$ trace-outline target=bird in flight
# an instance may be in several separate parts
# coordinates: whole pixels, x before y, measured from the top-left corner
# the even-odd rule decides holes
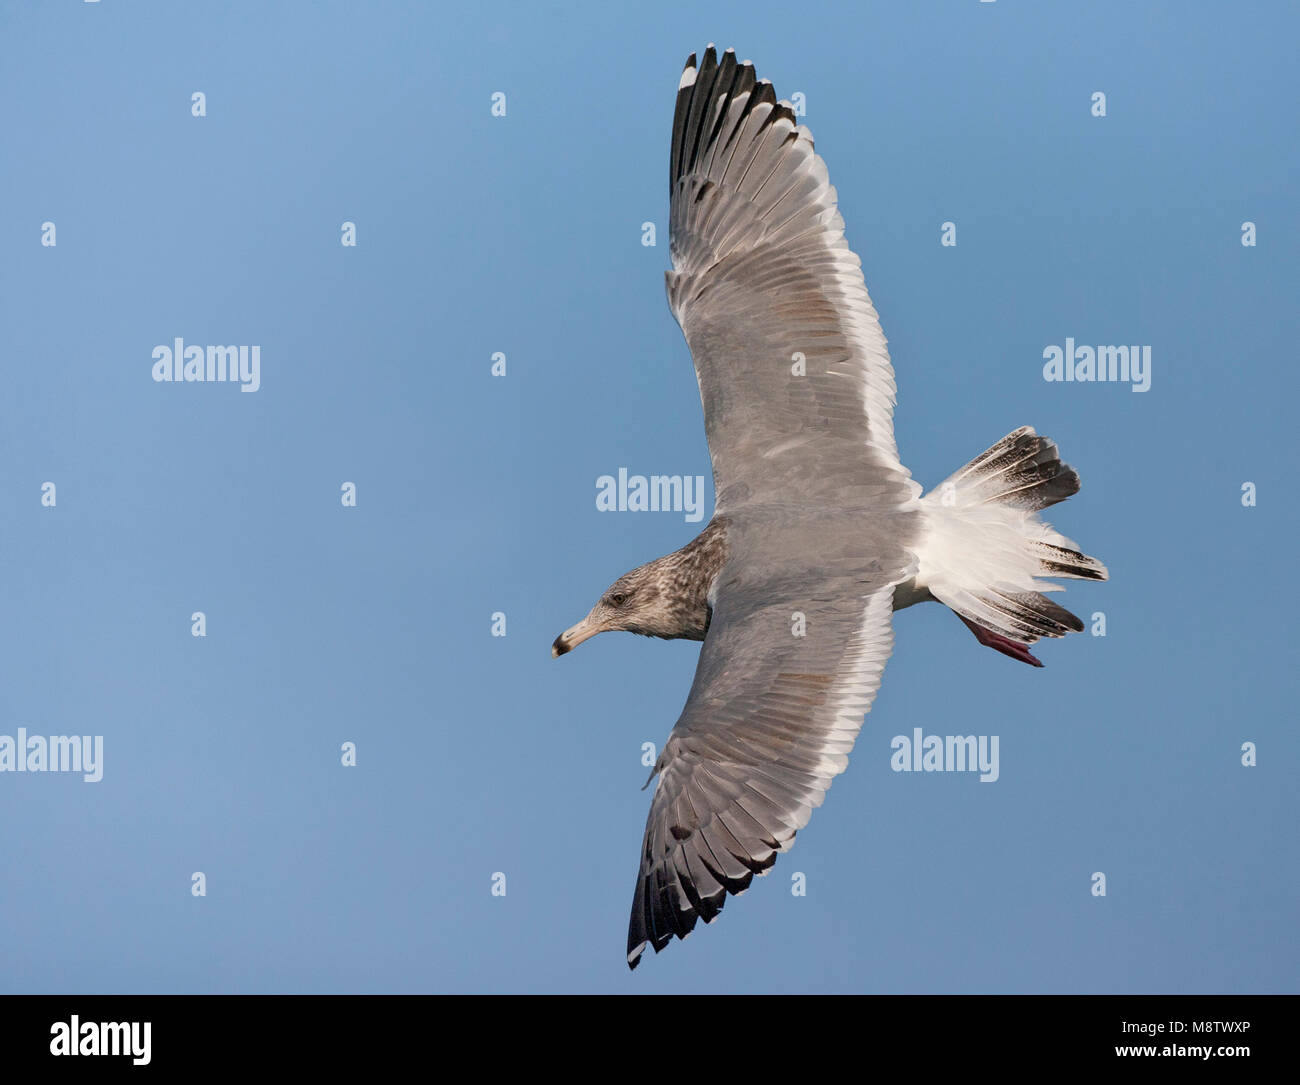
[[[1080,620],[1042,593],[1061,589],[1046,576],[1105,580],[1107,569],[1040,518],[1039,512],[1079,491],[1078,475],[1060,460],[1054,443],[1027,426],[1012,432],[925,495],[898,458],[892,419],[896,388],[886,342],[812,136],[751,65],[711,46],[688,59],[678,87],[670,157],[671,271],[666,273],[668,302],[690,348],[698,381],[715,484],[715,514],[703,532],[685,547],[624,574],[604,592],[586,617],[554,640],[555,657],[606,630],[704,641],[688,700],[653,769],[657,777],[637,873],[627,944],[627,963],[634,969],[648,944],[657,951],[718,916],[728,894],[740,894],[788,849],[846,763],[891,653],[893,611],[934,599],[952,610],[983,645],[1037,667],[1030,644],[1085,628]]]

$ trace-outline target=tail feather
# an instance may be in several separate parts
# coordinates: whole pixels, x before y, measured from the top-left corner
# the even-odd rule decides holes
[[[1047,543],[1034,543],[1034,551],[1039,557],[1041,571],[1050,575],[1080,579],[1087,579],[1103,581],[1108,579],[1108,572],[1105,566],[1096,559],[1090,557],[1071,547],[1058,546]]]
[[[945,484],[960,485],[971,503],[1000,503],[1032,511],[1039,511],[1066,499],[1079,491],[1081,481],[1072,468],[1060,461],[1055,443],[1036,434],[1032,427],[1020,427],[961,469]]]
[[[1060,460],[1056,444],[1025,426],[1002,439],[921,499],[926,513],[926,532],[918,553],[918,570],[915,585],[968,620],[1018,642],[1032,644],[1041,637],[1059,637],[1085,629],[1078,616],[1047,599],[1043,593],[1063,590],[1043,576],[1107,580],[1107,569],[1042,520],[1038,513],[1079,491],[1078,473]]]
[[[990,599],[991,605],[1015,616],[1031,625],[1039,636],[1062,637],[1071,632],[1081,632],[1084,628],[1084,623],[1070,611],[1054,603],[1038,592],[1008,593],[993,589],[991,594],[998,599]]]

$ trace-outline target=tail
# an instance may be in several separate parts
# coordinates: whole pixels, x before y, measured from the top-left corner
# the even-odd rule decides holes
[[[1069,611],[1047,599],[1042,593],[1063,590],[1061,586],[1038,578],[1045,576],[1107,580],[1107,569],[1040,518],[1039,511],[1068,498],[1081,488],[1077,473],[1059,459],[1055,443],[1025,426],[1011,433],[922,498],[925,515],[923,539],[917,548],[918,568],[915,584],[967,620],[1017,642],[1030,645],[1041,637],[1057,637],[1084,630],[1084,623]]]

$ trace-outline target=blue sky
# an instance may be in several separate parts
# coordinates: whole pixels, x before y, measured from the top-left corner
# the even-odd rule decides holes
[[[0,734],[103,735],[104,777],[0,773],[0,990],[110,992],[562,991],[1239,992],[1296,990],[1297,808],[1294,419],[1300,231],[1295,8],[1290,5],[937,3],[672,5],[142,4],[0,4],[0,345],[6,390],[1,400]],[[678,513],[598,512],[596,477],[615,473],[710,475],[690,356],[665,303],[668,129],[682,61],[711,40],[751,58],[783,98],[800,92],[889,341],[900,389],[896,425],[902,459],[927,488],[1022,423],[1056,439],[1084,487],[1050,519],[1111,569],[1109,584],[1072,584],[1060,601],[1107,631],[1042,645],[1040,671],[985,650],[938,605],[898,615],[895,653],[850,762],[795,847],[719,920],[628,974],[623,946],[645,813],[641,743],[662,745],[685,700],[699,647],[610,634],[555,662],[548,647],[621,572],[684,544],[700,529]],[[1000,736],[1000,778],[892,772],[890,742],[914,730]],[[1152,388],[1043,381],[1043,349],[1066,341],[1151,345]],[[260,345],[261,386],[154,383],[152,351],[174,341]]]

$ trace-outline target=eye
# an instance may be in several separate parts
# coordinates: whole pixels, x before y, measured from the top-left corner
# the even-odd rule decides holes
[[[615,607],[622,607],[627,600],[627,595],[622,592],[615,592],[610,594],[609,600]]]

